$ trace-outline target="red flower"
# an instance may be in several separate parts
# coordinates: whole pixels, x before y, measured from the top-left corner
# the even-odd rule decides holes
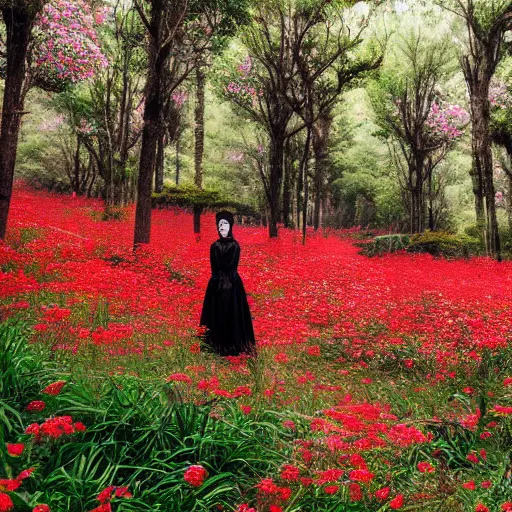
[[[8,512],[14,509],[14,505],[9,495],[0,492],[0,512]]]
[[[104,503],[89,512],[112,512],[112,508],[110,502],[108,503]]]
[[[394,509],[398,509],[402,507],[404,502],[404,498],[402,494],[398,495],[391,501],[389,503],[390,508]]]
[[[343,475],[344,471],[340,469],[330,469],[318,473],[318,483],[321,484],[329,482],[334,482],[338,481],[341,477]]]
[[[29,477],[35,470],[35,468],[34,467],[21,471],[17,477],[18,480],[23,480]]]
[[[281,473],[281,479],[286,480],[297,481],[299,477],[300,473],[300,470],[296,467],[292,465],[284,465],[282,470]]]
[[[367,469],[367,466],[365,461],[363,457],[359,454],[352,454],[349,459],[350,463],[354,468],[359,469]]]
[[[308,355],[313,356],[320,356],[320,346],[318,345],[314,345],[310,347],[308,347],[307,351]]]
[[[288,363],[289,361],[288,355],[287,354],[283,352],[278,352],[274,357],[274,361],[277,363]]]
[[[512,510],[512,502],[506,502],[501,505],[501,510],[504,512],[511,512]]]
[[[351,471],[349,475],[349,479],[352,480],[363,482],[369,482],[374,478],[375,474],[366,469],[358,469]]]
[[[375,494],[376,498],[383,501],[387,499],[390,493],[390,487],[385,487],[376,491]]]
[[[471,490],[471,491],[475,490],[476,486],[474,480],[467,482],[461,485],[465,489]]]
[[[325,486],[324,491],[325,493],[331,495],[335,494],[339,489],[339,487],[340,486],[336,485]]]
[[[241,411],[242,409],[243,414],[248,415],[252,411],[252,407],[247,405],[240,405]]]
[[[286,428],[293,430],[297,429],[296,428],[295,423],[291,420],[284,420],[282,423],[283,427]]]
[[[30,412],[39,412],[44,410],[47,404],[43,401],[37,400],[31,402],[26,406],[26,410]]]
[[[97,499],[101,503],[105,503],[110,502],[111,498],[112,498],[112,494],[115,488],[114,486],[108,486],[108,487],[104,489],[98,494]]]
[[[17,489],[21,484],[21,480],[17,479],[0,479],[0,491],[4,491],[11,492]]]
[[[20,443],[18,444],[7,444],[7,448],[8,454],[15,457],[20,456],[23,452],[25,445]]]
[[[480,503],[476,505],[475,512],[489,512],[489,508],[484,505],[485,504]]]
[[[54,396],[58,395],[61,391],[66,382],[66,381],[61,380],[63,381],[57,381],[46,386],[42,391],[42,393]]]
[[[50,509],[50,507],[46,504],[39,504],[34,507],[32,512],[51,512]]]
[[[204,482],[204,480],[207,476],[207,472],[203,466],[199,465],[192,465],[185,471],[184,478],[186,482],[193,486],[197,487],[201,486]]]
[[[349,491],[350,501],[353,502],[357,502],[362,500],[363,496],[360,486],[356,483],[350,483],[349,486]]]
[[[419,462],[417,466],[419,471],[422,473],[431,473],[435,471],[435,468],[428,462]]]
[[[277,505],[271,505],[269,509],[269,512],[283,512],[283,508]]]
[[[245,503],[240,505],[239,505],[236,512],[257,512],[255,508],[249,507],[249,505]]]
[[[471,453],[467,455],[466,459],[471,462],[475,464],[478,464],[479,462],[478,457],[473,453]]]
[[[188,384],[192,383],[192,379],[187,375],[183,373],[175,373],[167,377],[166,382],[174,381],[177,382],[184,382]]]

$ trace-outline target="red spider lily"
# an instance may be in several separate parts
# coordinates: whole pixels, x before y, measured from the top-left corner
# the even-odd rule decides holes
[[[385,487],[376,491],[375,494],[376,498],[382,501],[386,500],[388,497],[390,493],[390,487]]]
[[[7,451],[9,455],[16,457],[20,456],[23,452],[25,447],[25,445],[20,443],[14,444],[9,444],[9,443],[5,446],[7,446]]]
[[[403,495],[399,494],[401,495],[397,495],[394,499],[389,502],[389,505],[391,509],[398,509],[402,507],[404,502],[404,498]]]
[[[43,401],[36,400],[38,401],[33,401],[31,402],[26,406],[26,410],[30,412],[39,412],[44,410],[47,404]]]
[[[41,392],[44,394],[52,395],[54,396],[59,394],[66,383],[66,381],[57,381],[45,387]]]
[[[435,468],[428,462],[419,462],[417,465],[418,470],[422,473],[431,473],[435,472]]]
[[[9,512],[13,510],[14,510],[14,505],[10,496],[2,492],[0,492],[0,512]]]
[[[38,504],[33,508],[32,512],[51,512],[50,507],[46,504]]]
[[[184,477],[185,481],[191,485],[196,487],[200,487],[204,482],[204,481],[207,476],[207,471],[203,466],[199,465],[191,465],[185,472]]]

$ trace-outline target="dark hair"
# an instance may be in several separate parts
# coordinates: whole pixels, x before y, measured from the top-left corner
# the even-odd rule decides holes
[[[223,219],[227,221],[230,225],[230,227],[232,227],[234,223],[234,217],[232,213],[224,210],[216,213],[216,223],[218,226],[219,221]]]

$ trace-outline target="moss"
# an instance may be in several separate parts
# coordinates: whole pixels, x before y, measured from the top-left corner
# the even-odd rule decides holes
[[[457,235],[445,232],[434,232],[426,230],[425,232],[413,235],[407,248],[407,252],[422,252],[431,254],[435,256],[456,257],[467,257],[481,253],[481,244],[478,239],[465,235]]]

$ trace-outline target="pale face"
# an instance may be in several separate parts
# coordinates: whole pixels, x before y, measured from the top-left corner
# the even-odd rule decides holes
[[[230,225],[228,221],[224,219],[221,219],[218,224],[218,226],[219,232],[222,237],[227,237],[229,233],[230,227]]]

